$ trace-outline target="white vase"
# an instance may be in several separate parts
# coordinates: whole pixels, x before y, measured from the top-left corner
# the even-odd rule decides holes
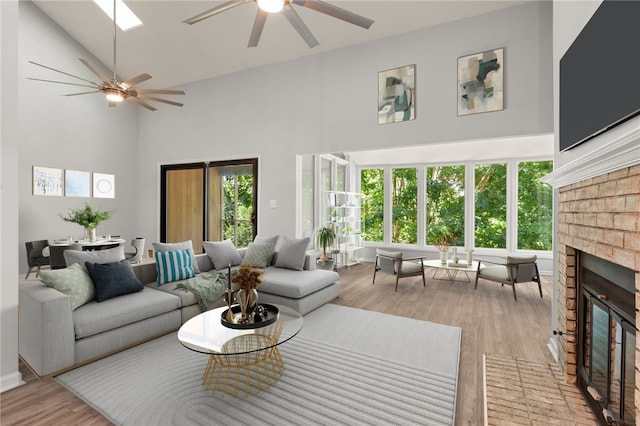
[[[466,251],[467,255],[467,265],[471,266],[473,261],[473,250],[471,249],[469,249]]]
[[[443,250],[444,251],[440,251],[440,260],[441,264],[446,264],[447,262],[447,258],[448,252]]]
[[[86,239],[90,242],[95,242],[96,240],[96,228],[85,228],[86,235]]]

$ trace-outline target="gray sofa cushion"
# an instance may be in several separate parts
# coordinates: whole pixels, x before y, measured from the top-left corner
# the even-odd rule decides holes
[[[206,253],[209,257],[216,269],[220,269],[225,267],[239,265],[242,261],[237,249],[230,240],[225,240],[221,241],[204,241],[203,246]]]
[[[142,291],[111,299],[98,303],[93,301],[84,305],[73,311],[73,319],[76,339],[80,339],[159,315],[180,308],[180,297],[146,287]]]
[[[301,271],[304,267],[307,246],[309,245],[310,237],[299,239],[284,239],[277,251],[275,255],[275,259],[274,266],[282,268],[286,268]]]
[[[181,303],[181,307],[189,306],[197,303],[196,297],[192,292],[176,288],[176,286],[185,281],[183,280],[167,283],[166,285],[158,286],[154,283],[151,283],[146,286],[152,287],[152,288],[166,293],[174,295],[180,298]]]
[[[263,292],[275,294],[290,298],[299,299],[326,287],[339,280],[339,276],[336,272],[317,269],[313,270],[294,271],[289,269],[273,267],[268,267],[265,270],[264,282],[258,287],[258,293]]]
[[[70,250],[65,250],[63,254],[67,267],[77,262],[86,272],[85,262],[98,263],[103,263],[116,262],[125,259],[124,248],[121,244],[120,246],[110,249],[90,251]]]

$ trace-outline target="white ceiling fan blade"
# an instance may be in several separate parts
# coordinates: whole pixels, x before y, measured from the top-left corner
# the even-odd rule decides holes
[[[27,79],[38,81],[48,82],[53,83],[69,85],[81,87],[86,87],[99,89],[102,86],[94,85],[90,85],[80,84],[68,82],[56,81],[52,80],[42,79],[27,77]]]
[[[94,90],[96,91],[79,92],[79,93],[66,94],[63,96],[75,96],[89,94],[95,93],[99,93],[101,91],[97,90]]]
[[[185,95],[185,92],[180,90],[155,89],[135,89],[136,93],[144,95],[145,94],[161,94],[180,95]]]
[[[94,87],[101,87],[100,85],[94,82],[78,76],[62,71],[31,61],[28,62],[38,66],[63,74],[89,83]]]
[[[257,12],[252,29],[248,45],[248,47],[257,47],[268,15],[268,13],[257,7]]]
[[[79,61],[82,63],[95,75],[104,83],[109,84],[109,79],[108,79],[96,69],[86,60],[79,58]]]
[[[318,41],[315,38],[299,16],[291,6],[289,4],[283,8],[283,13],[288,20],[308,45],[311,49],[312,48],[319,45]]]
[[[152,78],[152,76],[146,73],[143,73],[124,82],[121,84],[129,88],[137,84],[148,80]]]
[[[292,0],[294,4],[309,8],[314,10],[361,27],[367,29],[374,23],[374,21],[326,2],[319,0]]]
[[[153,111],[157,110],[156,108],[142,101],[136,97],[132,96],[130,96],[126,98],[126,99],[135,103],[151,111]]]
[[[139,96],[138,99],[142,98],[141,97],[145,100],[160,102],[176,106],[182,107],[183,105],[184,104],[165,99],[156,97],[154,96]]]
[[[183,21],[183,23],[186,23],[190,25],[194,24],[217,14],[221,13],[234,7],[235,7],[252,0],[231,0],[223,4],[201,13]]]

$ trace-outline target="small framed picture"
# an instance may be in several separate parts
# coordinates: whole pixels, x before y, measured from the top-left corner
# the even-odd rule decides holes
[[[378,124],[382,124],[413,120],[415,119],[415,65],[409,65],[384,71],[378,72]]]
[[[504,109],[504,47],[458,58],[457,70],[458,96],[458,116],[487,112],[499,111]]]
[[[33,195],[56,196],[63,196],[63,170],[58,168],[51,168],[47,167],[33,166]]]
[[[115,198],[115,177],[113,174],[93,173],[93,198]]]
[[[70,197],[91,197],[91,176],[90,172],[71,170],[65,170],[65,196]]]

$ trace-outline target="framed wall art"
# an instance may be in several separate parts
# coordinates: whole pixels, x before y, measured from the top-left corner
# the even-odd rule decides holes
[[[72,197],[91,197],[91,173],[89,172],[72,170],[65,170],[65,196]]]
[[[93,198],[115,198],[115,176],[112,174],[97,173],[93,173]]]
[[[58,196],[63,196],[63,170],[58,168],[51,168],[47,167],[33,166],[33,195]]]
[[[414,120],[415,116],[415,64],[378,72],[378,124],[382,124]]]
[[[503,110],[504,106],[504,49],[500,48],[458,58],[457,70],[458,96],[458,116]]]

